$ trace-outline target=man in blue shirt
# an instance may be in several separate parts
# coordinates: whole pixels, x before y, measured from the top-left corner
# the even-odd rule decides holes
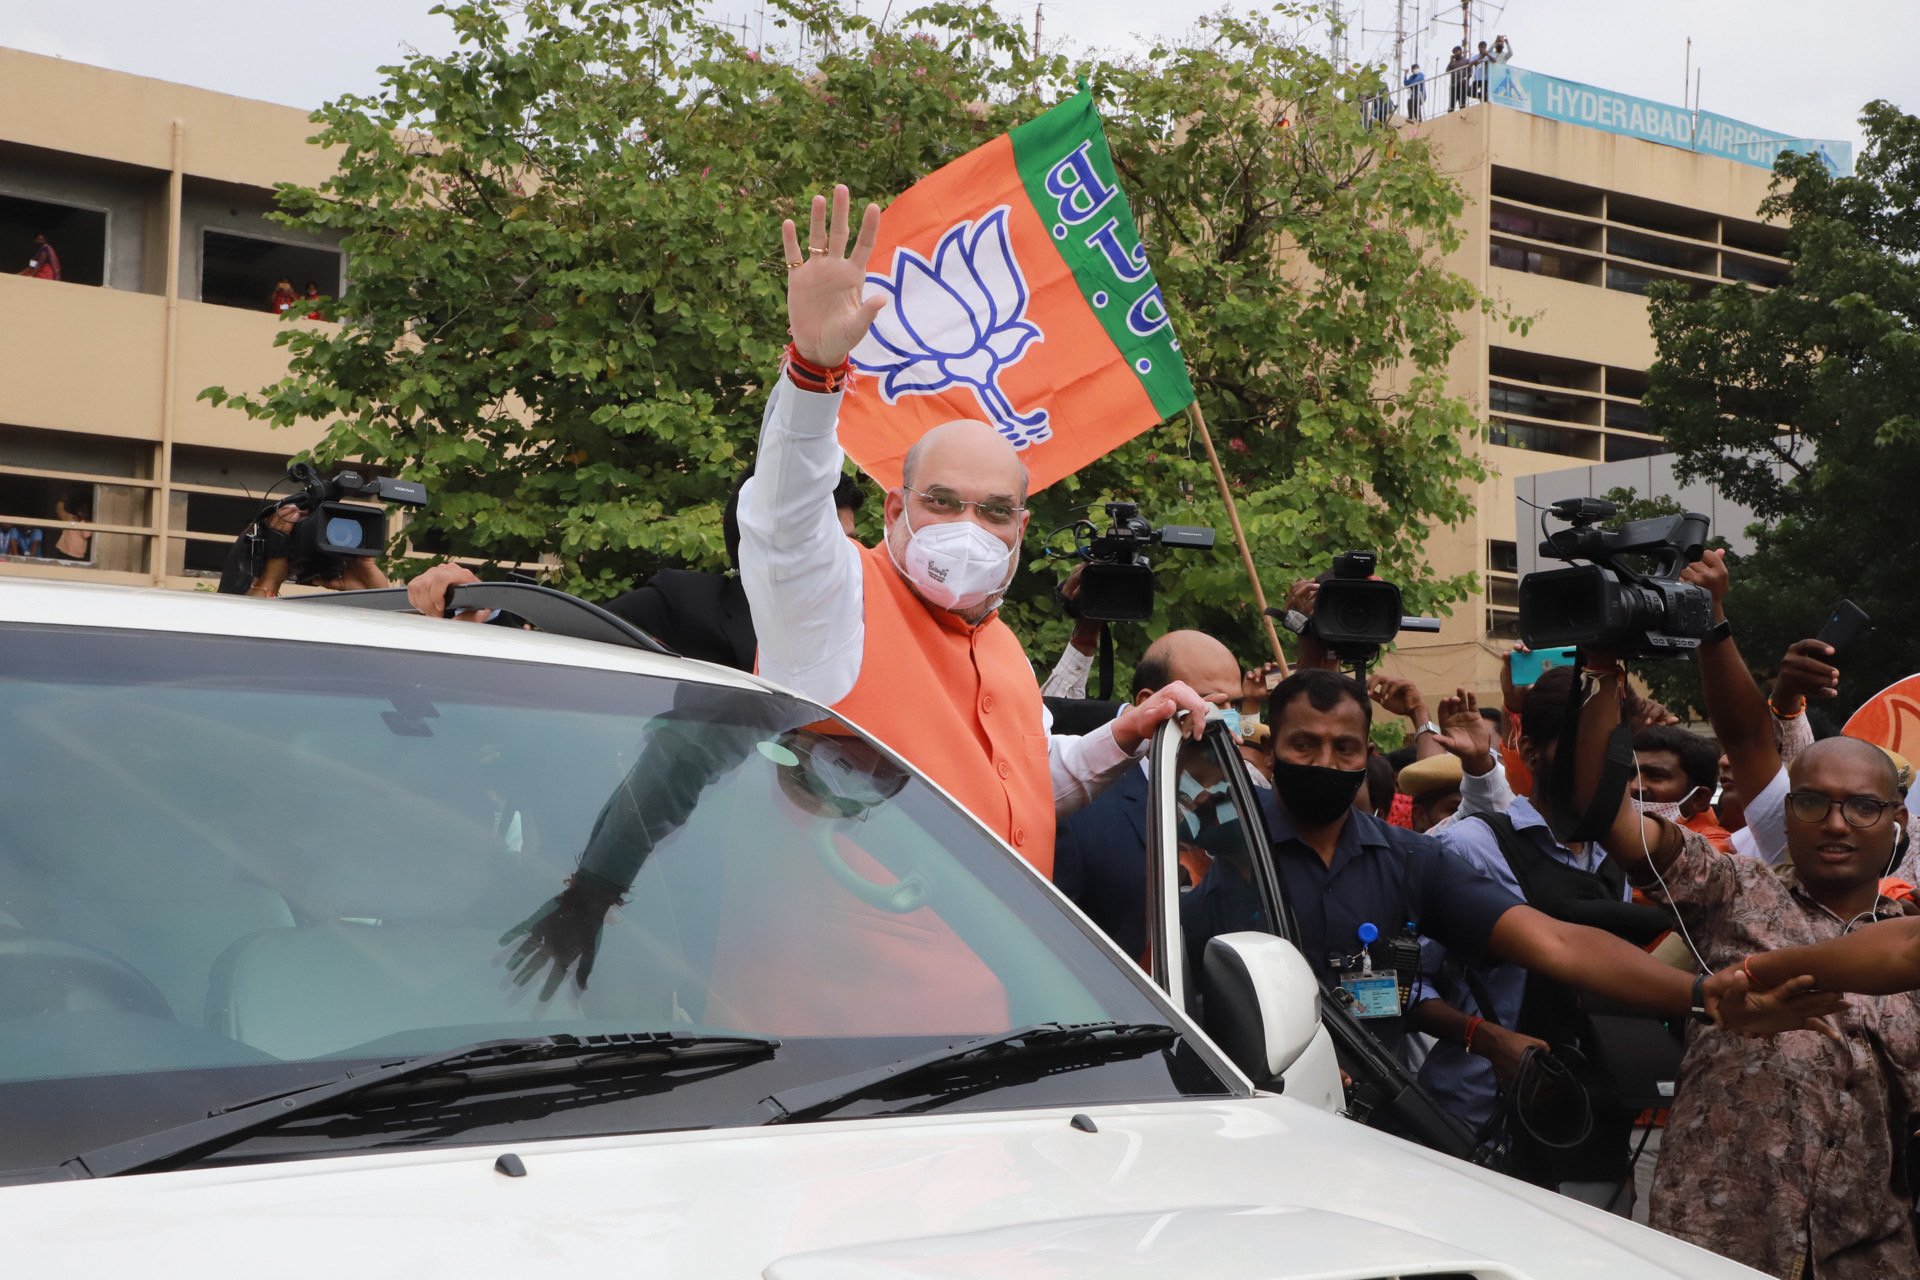
[[[1371,708],[1363,685],[1326,670],[1301,670],[1279,683],[1269,701],[1275,771],[1273,792],[1263,793],[1274,867],[1284,906],[1294,921],[1295,942],[1326,988],[1347,988],[1364,1023],[1387,1047],[1398,1050],[1408,1029],[1404,1016],[1420,966],[1404,959],[1413,937],[1433,939],[1467,961],[1505,960],[1583,990],[1665,1015],[1686,1015],[1693,1007],[1693,980],[1602,929],[1562,922],[1528,906],[1513,891],[1443,848],[1437,841],[1353,811],[1352,802],[1364,777]],[[1734,975],[1720,975],[1705,984],[1702,1001],[1716,1010]],[[1743,1004],[1741,1017],[1758,1011]]]
[[[1509,893],[1564,918],[1571,913],[1637,945],[1651,941],[1667,930],[1664,912],[1631,904],[1624,874],[1597,844],[1562,845],[1553,835],[1542,808],[1551,809],[1545,783],[1574,690],[1573,668],[1554,668],[1528,689],[1521,712],[1521,752],[1533,773],[1532,795],[1514,800],[1504,814],[1475,815],[1438,833],[1438,841],[1462,864],[1482,873]],[[1423,975],[1410,1021],[1438,1041],[1422,1065],[1419,1080],[1441,1105],[1479,1133],[1496,1115],[1499,1087],[1512,1081],[1526,1049],[1550,1047],[1533,1032],[1561,1025],[1556,1044],[1572,1040],[1563,1006],[1557,1013],[1554,999],[1571,1000],[1573,984],[1555,983],[1516,964],[1466,959],[1432,938],[1423,942]],[[1515,1170],[1537,1181],[1603,1204],[1616,1199],[1626,1170],[1631,1116],[1598,1101],[1587,1140],[1570,1149],[1550,1150],[1516,1137]],[[1494,766],[1491,751],[1484,748],[1462,762],[1467,773],[1484,774]],[[1577,908],[1563,900],[1568,887],[1583,898]]]

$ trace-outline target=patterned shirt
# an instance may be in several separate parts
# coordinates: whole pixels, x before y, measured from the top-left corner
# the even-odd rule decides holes
[[[1838,1020],[1846,1042],[1838,1044],[1813,1031],[1792,1031],[1767,1039],[1738,1037],[1712,1028],[1692,1028],[1655,1178],[1650,1222],[1657,1228],[1776,1276],[1851,1280],[1920,1274],[1902,1161],[1920,1090],[1920,999],[1906,995],[1850,997]],[[1660,885],[1645,890],[1651,901],[1670,903],[1713,970],[1737,963],[1751,953],[1833,939],[1874,917],[1845,922],[1807,895],[1791,868],[1778,872],[1755,859],[1720,855],[1698,834],[1684,833],[1685,846]],[[1908,909],[1882,901],[1882,916]]]

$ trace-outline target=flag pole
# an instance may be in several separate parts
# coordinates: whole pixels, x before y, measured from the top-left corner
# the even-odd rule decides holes
[[[1237,508],[1197,399],[1187,407],[1187,413],[1203,444],[1231,526],[1262,622],[1276,661],[1283,677],[1290,672],[1272,618],[1266,613],[1267,601],[1238,515]]]

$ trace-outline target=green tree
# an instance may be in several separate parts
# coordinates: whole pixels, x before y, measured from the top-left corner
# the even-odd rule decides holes
[[[832,179],[884,200],[963,152],[1043,110],[1089,73],[1269,588],[1322,567],[1336,549],[1372,545],[1417,610],[1444,609],[1472,580],[1433,576],[1420,555],[1429,531],[1469,513],[1471,412],[1441,390],[1459,314],[1482,300],[1438,261],[1456,242],[1460,196],[1421,145],[1365,125],[1354,102],[1378,77],[1342,74],[1261,20],[1212,19],[1196,42],[1118,65],[1029,54],[1023,33],[984,6],[934,4],[889,27],[827,2],[776,5],[776,29],[811,33],[805,58],[753,52],[685,0],[473,0],[443,9],[461,39],[455,53],[390,66],[376,95],[344,97],[316,112],[319,142],[338,149],[339,173],[318,188],[282,187],[282,219],[342,236],[353,282],[330,330],[294,324],[277,336],[291,358],[287,378],[257,392],[206,391],[269,423],[329,421],[324,454],[387,465],[429,484],[435,501],[411,529],[417,545],[495,560],[558,558],[557,585],[602,598],[665,564],[720,567],[719,508],[752,453],[765,386],[785,337],[777,221]],[[1037,498],[1035,529],[1064,526],[1109,496],[1137,500],[1153,518],[1227,526],[1204,459],[1183,421],[1162,426]],[[1254,656],[1259,632],[1235,554],[1165,555],[1159,622],[1208,626]],[[1026,573],[1008,612],[1042,654],[1065,637],[1048,598],[1054,574]]]
[[[1816,633],[1834,601],[1850,597],[1873,617],[1876,631],[1847,656],[1841,699],[1824,708],[1837,719],[1887,683],[1920,669],[1920,595],[1912,591],[1912,509],[1920,478],[1920,219],[1913,192],[1920,167],[1920,119],[1874,101],[1860,117],[1868,140],[1853,176],[1836,176],[1812,156],[1782,156],[1762,215],[1788,220],[1789,279],[1772,291],[1727,284],[1695,299],[1674,286],[1653,293],[1652,322],[1659,355],[1649,374],[1648,406],[1676,453],[1680,479],[1705,478],[1758,514],[1756,550],[1733,569],[1729,609],[1748,660],[1771,669],[1789,642]]]

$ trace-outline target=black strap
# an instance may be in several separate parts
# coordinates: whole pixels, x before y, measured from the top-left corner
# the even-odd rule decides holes
[[[1595,795],[1587,808],[1564,830],[1556,823],[1553,834],[1564,844],[1598,839],[1611,828],[1635,771],[1632,735],[1623,723],[1616,725],[1609,735],[1604,766]],[[1580,714],[1592,683],[1584,678],[1571,684],[1556,755],[1547,780],[1552,812],[1560,814],[1572,813]]]
[[[1098,647],[1098,685],[1097,700],[1105,701],[1113,699],[1114,651],[1110,624],[1102,620],[1100,624]]]
[[[1474,815],[1492,831],[1528,905],[1558,920],[1598,928],[1644,947],[1671,929],[1669,918],[1663,910],[1629,901],[1625,895],[1625,874],[1611,857],[1603,859],[1596,870],[1586,871],[1569,865],[1556,856],[1547,830],[1539,827],[1517,828],[1506,813]]]

